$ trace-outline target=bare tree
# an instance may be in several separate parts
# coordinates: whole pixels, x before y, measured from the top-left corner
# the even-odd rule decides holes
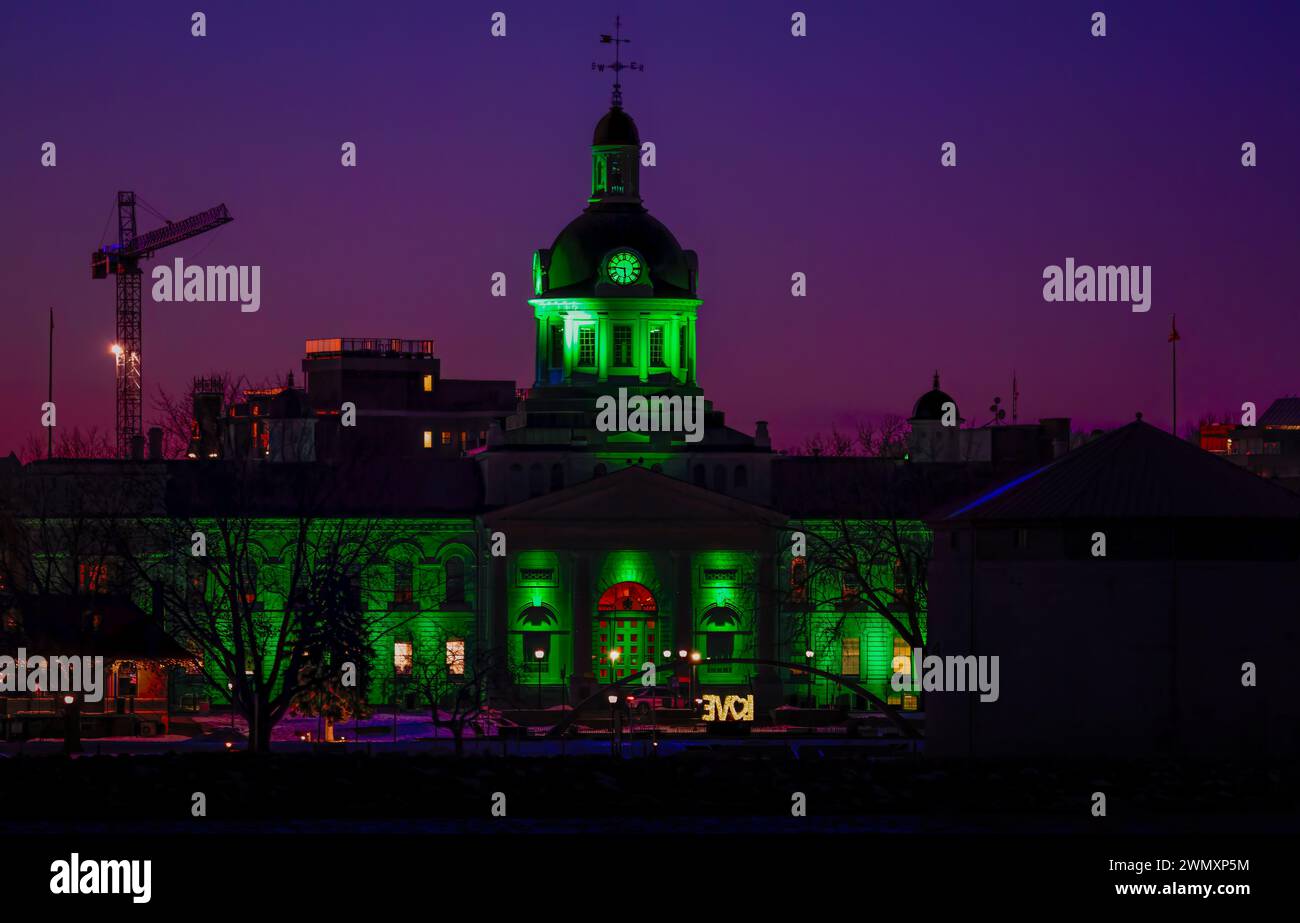
[[[792,455],[823,457],[868,457],[901,458],[907,454],[907,437],[909,430],[906,420],[896,414],[888,414],[875,418],[865,418],[855,423],[853,433],[844,433],[833,425],[828,436],[818,433],[807,438],[801,445],[786,451]]]
[[[413,666],[408,681],[420,700],[430,708],[435,729],[445,726],[451,731],[457,756],[463,756],[465,731],[472,728],[476,733],[483,733],[483,725],[492,713],[489,703],[489,692],[518,680],[518,665],[512,662],[504,650],[494,647],[468,647],[463,640],[442,635],[437,644],[437,651],[446,651],[445,657],[425,657]],[[460,641],[459,645],[447,645],[449,640]]]
[[[113,458],[116,454],[116,448],[111,433],[92,426],[83,432],[78,426],[70,430],[56,428],[52,457],[64,459]],[[48,453],[47,433],[28,434],[17,454],[20,461],[24,463],[46,458]]]
[[[370,645],[387,613],[367,601],[387,588],[366,573],[412,536],[406,527],[392,520],[347,514],[336,495],[347,476],[326,466],[227,462],[197,465],[190,478],[172,486],[173,501],[167,515],[134,523],[123,535],[120,554],[140,581],[152,586],[161,599],[171,634],[206,657],[202,675],[213,690],[228,695],[249,725],[249,747],[258,753],[269,749],[272,729],[294,703],[325,695],[347,663],[364,674],[370,659]],[[177,497],[188,489],[196,489],[196,496]]]

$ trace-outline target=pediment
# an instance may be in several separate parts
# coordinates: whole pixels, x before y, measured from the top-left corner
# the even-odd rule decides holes
[[[486,526],[499,527],[514,523],[585,523],[593,525],[616,523],[629,526],[637,523],[747,525],[778,527],[788,518],[780,512],[699,487],[640,466],[631,466],[571,487],[489,512],[482,517]]]

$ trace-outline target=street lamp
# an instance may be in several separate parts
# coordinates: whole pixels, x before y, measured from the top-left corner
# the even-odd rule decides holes
[[[541,678],[542,676],[542,661],[545,656],[545,651],[541,648],[536,648],[533,653],[537,661],[537,670],[538,708],[542,708]]]
[[[233,681],[227,683],[229,694],[229,702],[231,718],[231,731],[233,732],[235,728],[235,711],[233,691]]]
[[[616,756],[621,755],[621,747],[619,743],[618,727],[616,709],[618,698],[617,694],[611,692],[607,697],[611,710],[611,753]],[[611,659],[615,659],[611,655]]]
[[[814,708],[817,704],[815,698],[815,677],[810,671],[808,674],[809,679],[810,697],[812,698]],[[811,649],[806,649],[805,654],[809,667],[813,666],[814,651]]]
[[[697,665],[701,659],[701,655],[697,650],[690,653],[691,668],[690,666],[690,696],[694,698],[698,690],[697,669]]]

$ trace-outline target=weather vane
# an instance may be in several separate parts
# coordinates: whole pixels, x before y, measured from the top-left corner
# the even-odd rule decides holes
[[[601,34],[600,38],[601,44],[613,44],[615,48],[615,61],[610,64],[592,63],[592,69],[601,72],[608,68],[615,72],[612,96],[612,106],[616,108],[622,108],[620,74],[622,70],[644,71],[644,65],[633,62],[625,64],[621,62],[621,45],[630,43],[630,39],[621,39],[621,17],[616,16],[616,27],[614,35]]]

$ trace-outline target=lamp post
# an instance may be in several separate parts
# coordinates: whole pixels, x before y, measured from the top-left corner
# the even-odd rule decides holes
[[[816,705],[815,694],[815,677],[810,671],[808,674],[809,679],[810,697],[815,708]],[[813,666],[814,651],[811,649],[806,649],[805,653],[805,657],[808,662],[809,667]]]
[[[540,711],[542,704],[541,679],[542,675],[542,661],[545,656],[545,652],[541,647],[534,650],[534,656],[537,661],[537,677],[538,707]]]
[[[612,692],[606,697],[611,707],[611,752],[613,756],[621,756],[621,747],[619,743],[618,727],[616,709],[618,698],[617,694]]]
[[[697,666],[701,659],[701,655],[697,650],[690,653],[691,668],[690,666],[690,696],[697,701],[697,704],[702,701],[698,695]]]
[[[232,732],[235,730],[235,711],[233,689],[233,681],[230,682],[228,681],[229,701],[231,721],[230,728]]]

